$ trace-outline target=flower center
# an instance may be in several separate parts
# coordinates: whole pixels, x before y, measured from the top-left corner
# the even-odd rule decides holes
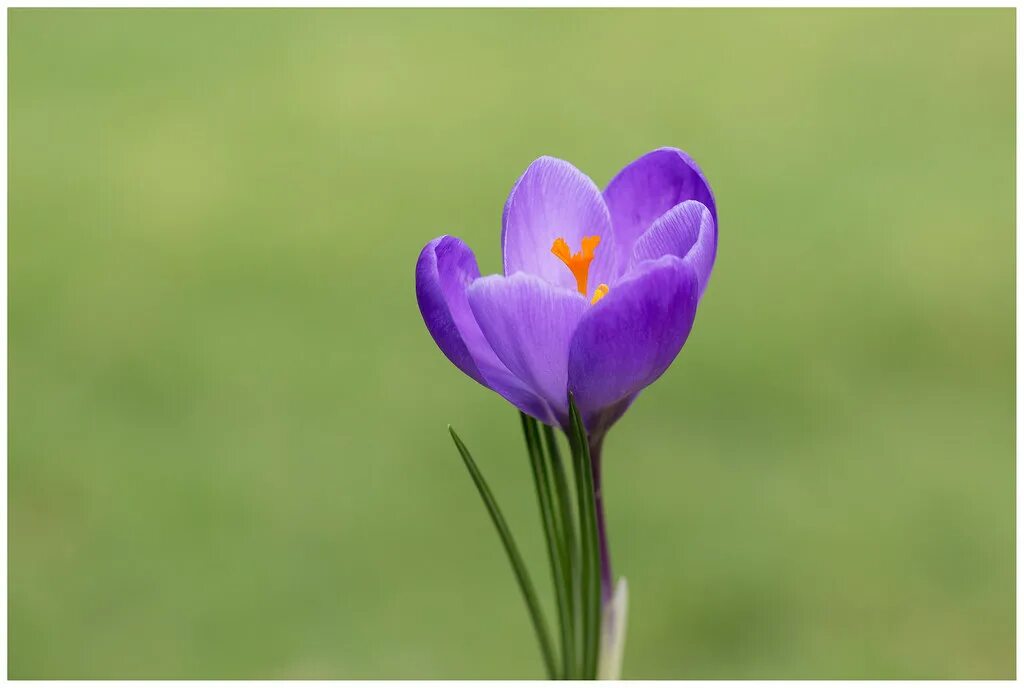
[[[564,238],[558,237],[553,243],[551,252],[569,268],[576,280],[578,291],[585,296],[587,292],[589,271],[590,265],[594,257],[594,252],[600,241],[600,236],[593,236],[583,237],[580,252],[571,253],[570,248]],[[595,290],[591,303],[595,304],[608,293],[608,285],[600,284]]]

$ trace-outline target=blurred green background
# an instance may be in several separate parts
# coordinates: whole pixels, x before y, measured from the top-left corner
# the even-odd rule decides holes
[[[451,366],[426,333],[414,300],[413,267],[421,246],[442,232],[460,235],[475,249],[484,273],[499,271],[500,210],[512,183],[533,158],[546,153],[571,160],[603,187],[620,166],[658,145],[683,147],[700,161],[718,196],[721,230],[718,262],[691,339],[671,370],[640,398],[606,441],[606,497],[614,565],[631,585],[626,678],[1008,678],[1014,676],[1014,10],[297,11],[17,11],[9,12],[9,669],[11,677],[415,678],[540,677],[538,650],[503,552],[444,427],[458,427],[496,490],[545,596],[550,592],[531,481],[514,410]]]

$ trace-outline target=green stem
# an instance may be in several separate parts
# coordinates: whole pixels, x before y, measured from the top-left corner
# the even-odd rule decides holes
[[[572,675],[571,648],[573,641],[569,619],[570,608],[568,601],[569,592],[565,587],[565,576],[563,571],[564,555],[564,544],[560,530],[559,518],[553,504],[551,487],[538,428],[538,422],[526,414],[520,413],[539,503],[551,567],[553,586],[555,590],[560,623],[562,658],[562,672],[559,678],[568,678]]]
[[[547,425],[542,426],[558,504],[558,513],[561,526],[561,543],[563,585],[566,591],[568,632],[563,631],[570,641],[565,645],[564,665],[571,668],[566,677],[577,678],[575,648],[577,641],[577,627],[576,620],[579,606],[576,599],[576,582],[579,566],[577,545],[572,507],[566,472],[553,428]]]
[[[486,482],[471,455],[453,428],[449,424],[448,429],[490,515],[505,548],[527,606],[541,649],[548,678],[553,680],[556,676],[556,666],[553,647],[535,590],[525,565],[505,520]]]
[[[587,434],[572,394],[569,395],[571,428],[570,439],[573,447],[582,548],[581,597],[583,628],[583,678],[592,679],[596,677],[601,619],[601,595],[599,577],[600,565],[593,474]]]

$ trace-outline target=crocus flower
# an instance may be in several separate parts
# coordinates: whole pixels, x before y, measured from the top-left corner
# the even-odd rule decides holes
[[[426,244],[416,266],[416,293],[425,325],[444,354],[466,374],[505,398],[525,413],[549,425],[568,427],[568,393],[573,392],[592,443],[599,440],[642,390],[662,375],[680,351],[692,328],[697,306],[709,280],[717,248],[717,213],[711,188],[697,164],[682,150],[662,147],[641,157],[620,170],[602,194],[594,182],[568,162],[545,156],[533,162],[514,185],[503,210],[501,239],[504,274],[481,277],[473,252],[458,238],[444,235]]]

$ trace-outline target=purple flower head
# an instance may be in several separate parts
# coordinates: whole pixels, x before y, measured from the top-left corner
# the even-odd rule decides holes
[[[717,213],[712,191],[699,167],[684,151],[663,147],[641,157],[620,171],[602,193],[592,181],[568,162],[545,156],[533,162],[513,187],[503,210],[501,238],[505,274],[481,277],[473,252],[458,238],[444,235],[426,244],[416,266],[416,294],[426,326],[444,354],[467,375],[506,398],[519,409],[549,425],[568,426],[568,392],[573,392],[589,433],[600,436],[620,417],[638,393],[664,372],[685,344],[715,259],[717,244]]]

